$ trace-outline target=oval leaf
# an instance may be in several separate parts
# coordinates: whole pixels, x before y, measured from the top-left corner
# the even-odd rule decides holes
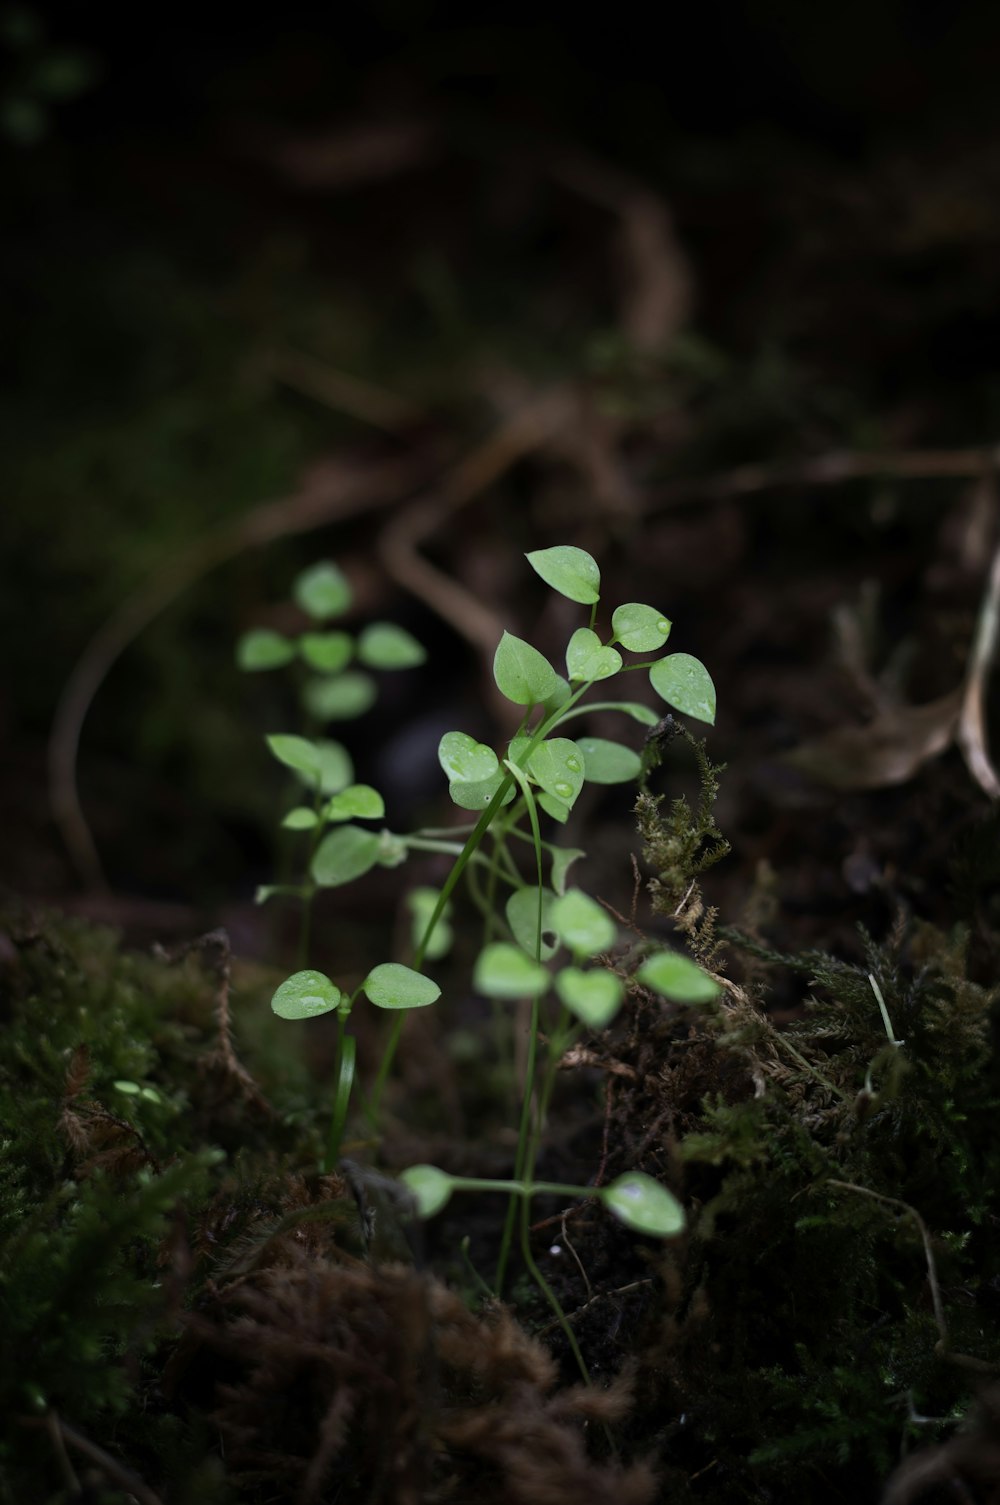
[[[418,886],[407,895],[406,902],[412,916],[411,935],[414,950],[423,943],[427,927],[438,901],[439,890],[426,886]],[[446,955],[452,945],[453,937],[452,927],[448,922],[452,907],[450,900],[445,905],[432,933],[424,946],[424,954],[428,960],[436,960]]]
[[[587,855],[583,849],[565,848],[553,848],[551,862],[551,885],[556,894],[561,896],[565,893],[568,870],[572,863]]]
[[[528,643],[505,631],[496,650],[493,669],[495,682],[503,695],[517,705],[530,705],[540,703],[557,690],[558,676],[545,657]]]
[[[321,887],[339,886],[351,882],[370,870],[379,860],[380,842],[378,834],[353,826],[346,826],[328,834],[320,844],[313,857],[310,870],[314,881]]]
[[[284,666],[295,657],[295,644],[276,631],[269,629],[254,629],[242,635],[237,642],[236,652],[237,664],[242,670],[252,672],[264,671]]]
[[[542,789],[568,807],[572,807],[582,787],[585,775],[584,760],[579,747],[574,741],[566,738],[551,738],[539,744],[527,762],[527,770]]]
[[[620,979],[608,971],[595,969],[589,970],[567,967],[557,973],[555,981],[556,990],[561,1000],[575,1017],[592,1029],[603,1029],[619,1011],[624,998],[624,989]]]
[[[341,614],[350,606],[352,598],[350,587],[346,578],[338,568],[328,561],[311,567],[298,576],[292,587],[293,598],[298,606],[314,620],[319,621]]]
[[[282,820],[282,827],[291,830],[302,831],[314,829],[319,822],[319,818],[315,810],[305,806],[298,806],[289,811]]]
[[[449,785],[449,793],[452,800],[459,808],[470,811],[481,811],[487,807],[506,776],[503,770],[498,769],[497,773],[489,779],[474,783],[469,783],[462,781],[452,781]],[[515,788],[511,783],[502,799],[502,806],[511,803],[515,796]]]
[[[349,634],[342,632],[333,632],[321,633],[304,633],[299,640],[298,646],[301,657],[314,669],[322,673],[340,673],[350,661],[354,650],[353,640]]]
[[[581,604],[593,604],[599,600],[600,571],[592,556],[584,550],[571,546],[556,546],[528,553],[526,558],[536,572],[549,586],[570,599]]]
[[[423,1218],[430,1218],[443,1209],[449,1200],[453,1190],[453,1178],[433,1165],[421,1164],[409,1168],[402,1172],[400,1179],[415,1198],[417,1215]]]
[[[368,711],[377,698],[377,687],[370,675],[361,671],[349,671],[333,676],[310,680],[304,688],[304,700],[309,711],[321,722],[355,719]]]
[[[552,818],[563,824],[567,822],[570,812],[569,807],[559,799],[546,792],[542,791],[537,798],[538,805]]]
[[[401,964],[385,963],[373,968],[362,985],[363,990],[370,1001],[381,1009],[404,1010],[427,1006],[437,1001],[441,993],[440,987],[431,979]]]
[[[622,668],[622,656],[612,647],[603,645],[596,632],[589,628],[579,628],[572,635],[567,646],[566,657],[567,670],[571,682],[594,681],[609,678]]]
[[[358,655],[361,661],[371,668],[389,670],[410,668],[423,664],[427,657],[425,649],[409,632],[393,624],[377,622],[366,627],[359,638]]]
[[[678,1002],[699,1003],[709,1002],[720,993],[719,985],[690,959],[676,952],[661,951],[646,959],[638,970],[637,975],[638,980],[660,994]]]
[[[585,760],[585,776],[588,782],[604,785],[611,785],[636,781],[641,771],[641,757],[633,749],[613,741],[597,738],[579,738],[578,743]]]
[[[551,924],[561,942],[576,954],[591,956],[608,949],[614,943],[617,933],[616,925],[607,912],[582,890],[574,888],[555,901],[551,913]]]
[[[319,744],[295,735],[276,734],[266,737],[267,744],[273,755],[283,764],[312,780],[318,777],[322,764],[322,756]]]
[[[341,1001],[341,992],[324,973],[311,970],[304,970],[291,975],[275,992],[271,1001],[272,1010],[282,1018],[291,1019],[311,1018],[329,1012],[337,1007]]]
[[[672,624],[664,615],[648,605],[637,603],[627,603],[617,608],[612,615],[612,625],[616,638],[629,651],[641,652],[658,651],[664,644],[669,635]]]
[[[672,1193],[651,1177],[637,1171],[624,1174],[596,1193],[605,1205],[624,1225],[634,1231],[654,1237],[666,1238],[682,1233],[686,1224],[684,1209]]]
[[[655,691],[674,709],[710,724],[714,724],[716,712],[716,694],[713,682],[705,667],[698,659],[678,652],[656,662],[649,670],[649,679]]]
[[[324,819],[331,821],[347,820],[352,818],[365,819],[380,819],[385,815],[384,798],[371,786],[364,784],[353,784],[336,794],[329,802],[324,812]]]
[[[485,996],[501,999],[518,999],[544,993],[551,981],[547,969],[534,961],[520,948],[509,943],[497,942],[485,947],[478,957],[474,971],[473,986]]]
[[[491,778],[498,772],[499,762],[496,753],[488,745],[477,742],[471,735],[453,730],[442,737],[438,749],[438,761],[450,782],[479,783]]]
[[[539,904],[539,891],[537,886],[528,886],[517,890],[507,899],[506,916],[515,940],[532,959],[536,958],[536,938],[538,934]],[[552,940],[546,939],[546,932],[550,937],[553,933],[549,917],[556,896],[550,889],[542,888],[540,960],[546,961],[557,951],[557,944]]]

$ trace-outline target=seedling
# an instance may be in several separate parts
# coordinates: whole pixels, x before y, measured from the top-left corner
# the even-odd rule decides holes
[[[475,991],[500,1003],[529,1000],[531,1012],[514,1171],[510,1181],[455,1177],[434,1166],[415,1166],[402,1174],[422,1217],[437,1214],[455,1191],[505,1191],[511,1202],[501,1237],[495,1287],[502,1290],[520,1206],[520,1245],[526,1265],[553,1306],[579,1364],[585,1368],[572,1330],[533,1257],[528,1236],[530,1199],[542,1193],[599,1200],[622,1224],[647,1237],[668,1238],[684,1230],[684,1210],[668,1190],[636,1170],[601,1188],[536,1181],[538,1151],[559,1061],[584,1030],[604,1030],[618,1014],[632,980],[667,999],[688,1005],[711,1002],[719,984],[689,958],[660,945],[645,945],[634,975],[613,964],[619,928],[604,907],[569,879],[569,869],[586,855],[555,840],[586,782],[609,785],[636,781],[643,766],[638,752],[623,742],[566,733],[576,719],[593,710],[615,711],[647,728],[657,725],[657,713],[637,700],[583,698],[622,674],[645,673],[657,695],[675,711],[712,724],[716,706],[713,682],[700,661],[685,653],[664,653],[672,623],[654,606],[629,602],[614,608],[606,638],[597,631],[601,573],[590,555],[576,547],[559,546],[530,553],[527,561],[553,590],[589,609],[589,621],[572,632],[565,649],[565,676],[534,646],[505,630],[492,664],[496,686],[523,714],[514,736],[500,752],[458,729],[442,736],[438,756],[454,805],[477,816],[472,824],[402,836],[353,824],[383,818],[384,801],[370,785],[354,784],[342,750],[301,737],[270,737],[271,752],[314,785],[314,805],[297,807],[284,820],[291,828],[324,833],[311,852],[306,893],[351,882],[378,864],[394,867],[416,850],[452,854],[455,861],[440,891],[416,888],[409,897],[416,944],[411,967],[384,962],[347,998],[323,973],[301,970],[277,989],[272,1007],[285,1018],[302,1018],[337,1010],[340,1038],[333,1113],[324,1164],[330,1168],[339,1152],[353,1081],[353,1041],[344,1028],[358,994],[396,1014],[369,1097],[369,1112],[375,1121],[408,1010],[435,1002],[441,990],[423,974],[427,963],[447,954],[451,895],[464,875],[483,918],[483,942],[474,965]],[[308,612],[327,615],[346,608],[347,585],[332,566],[321,566],[298,581],[295,597]],[[367,663],[389,668],[417,660],[387,626],[361,634]],[[289,662],[296,651],[317,666],[315,635],[307,633],[296,646],[257,635],[251,668]],[[322,656],[327,677],[344,677],[352,649],[327,643]],[[330,690],[306,697],[312,707],[338,699]],[[515,856],[526,847],[531,869],[526,877]]]

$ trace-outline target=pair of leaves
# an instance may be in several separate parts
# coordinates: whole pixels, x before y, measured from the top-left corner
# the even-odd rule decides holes
[[[275,758],[296,773],[307,786],[326,795],[334,795],[352,784],[353,768],[349,754],[340,743],[327,740],[313,740],[294,735],[276,734],[267,737],[267,745]]]
[[[385,963],[373,968],[360,988],[372,1003],[379,1007],[392,1010],[406,1010],[430,1005],[440,997],[440,989],[433,980],[401,964]],[[303,970],[292,975],[281,984],[272,997],[271,1008],[281,1018],[296,1020],[315,1017],[333,1011],[348,999],[326,974],[313,970]]]
[[[306,806],[298,806],[288,812],[281,823],[284,828],[299,831],[315,829],[319,824],[358,819],[379,819],[384,816],[385,810],[383,798],[371,785],[353,784],[333,796],[321,812]]]

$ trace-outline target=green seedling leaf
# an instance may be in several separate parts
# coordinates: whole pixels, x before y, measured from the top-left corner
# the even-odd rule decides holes
[[[499,763],[496,753],[489,746],[478,742],[469,735],[455,730],[442,736],[438,749],[438,761],[451,783],[479,783],[491,779],[499,770]]]
[[[307,739],[293,735],[276,734],[266,737],[267,744],[273,755],[282,763],[315,783],[320,773],[322,764],[322,757],[319,745]]]
[[[621,980],[610,972],[596,969],[584,970],[573,967],[566,967],[556,974],[555,985],[558,996],[575,1017],[592,1029],[603,1029],[618,1013],[624,998],[624,990]]]
[[[337,741],[325,740],[317,743],[320,754],[320,793],[328,796],[337,793],[353,781],[353,766],[347,750]]]
[[[363,990],[370,1001],[378,1007],[393,1010],[408,1010],[433,1004],[441,995],[440,987],[431,979],[402,964],[394,963],[384,963],[373,968],[362,985]]]
[[[556,848],[552,851],[551,866],[551,881],[552,887],[556,894],[562,896],[566,891],[566,885],[568,870],[571,864],[586,854],[584,850],[571,848]]]
[[[343,632],[303,633],[298,642],[299,652],[304,661],[312,668],[324,674],[340,673],[351,660],[354,650],[354,642],[349,634]]]
[[[492,778],[475,783],[460,782],[452,781],[449,785],[449,793],[452,800],[459,808],[470,811],[481,811],[489,804],[506,775],[501,769]],[[512,784],[503,796],[502,805],[508,805],[513,801],[516,791]]]
[[[352,595],[348,580],[337,567],[327,561],[309,568],[300,574],[293,584],[292,594],[296,604],[314,620],[321,621],[341,614],[351,606]]]
[[[289,811],[281,822],[283,828],[298,831],[304,831],[314,829],[319,823],[319,817],[314,809],[304,806],[298,806]]]
[[[328,834],[321,842],[313,857],[310,870],[314,881],[321,887],[340,886],[355,880],[371,869],[379,859],[380,841],[378,834],[353,826],[346,826]]]
[[[570,698],[572,692],[568,681],[563,676],[556,674],[556,687],[545,699],[542,704],[546,715],[550,715],[562,708]]]
[[[704,1003],[713,1000],[720,992],[719,985],[698,966],[688,958],[676,952],[662,951],[647,958],[640,967],[636,975],[639,981],[664,996],[678,1002],[693,1003]]]
[[[558,688],[558,676],[545,657],[528,643],[505,631],[496,650],[493,669],[495,681],[502,694],[514,703],[527,706],[541,703]]]
[[[275,992],[271,1001],[272,1010],[281,1017],[295,1020],[314,1017],[335,1010],[341,1002],[341,992],[324,973],[312,970],[304,970],[291,975]]]
[[[484,947],[477,960],[474,972],[473,985],[484,996],[502,999],[518,999],[544,993],[549,986],[550,976],[546,968],[533,960],[517,946],[502,942],[495,942]]]
[[[568,819],[570,811],[568,806],[562,801],[543,790],[537,797],[537,804],[550,816],[561,824],[565,824]]]
[[[605,910],[580,889],[574,888],[555,901],[551,914],[551,925],[562,943],[575,954],[591,956],[608,949],[614,942],[617,932],[614,922]]]
[[[439,898],[439,890],[426,886],[419,886],[408,893],[406,901],[412,916],[411,934],[412,944],[415,950],[421,943]],[[448,900],[425,947],[424,953],[427,960],[437,960],[447,954],[453,942],[453,932],[449,920],[453,906]]]
[[[402,1172],[400,1179],[415,1198],[417,1215],[423,1218],[430,1218],[442,1210],[449,1200],[453,1189],[453,1178],[434,1166],[424,1164],[411,1167]]]
[[[585,776],[588,782],[604,785],[610,785],[635,781],[641,772],[641,759],[638,753],[627,746],[608,740],[597,738],[579,738],[578,744],[585,761]]]
[[[266,902],[271,898],[277,896],[302,898],[305,891],[301,885],[283,884],[260,885],[255,889],[254,903],[260,905]]]
[[[323,818],[328,821],[339,821],[353,819],[381,819],[385,813],[384,798],[371,786],[364,784],[353,784],[338,793],[330,800],[323,813]]]
[[[128,1096],[138,1096],[141,1091],[140,1085],[134,1081],[128,1080],[116,1080],[113,1084],[114,1088],[121,1093]]]
[[[372,623],[362,631],[358,644],[358,658],[371,669],[394,670],[415,667],[425,663],[427,656],[425,649],[410,633],[391,623]]]
[[[349,671],[333,676],[310,680],[305,687],[303,694],[307,708],[319,720],[323,722],[354,719],[364,714],[377,699],[377,687],[370,675],[361,671]]]
[[[237,642],[236,657],[239,668],[245,671],[256,672],[282,667],[290,662],[295,656],[295,644],[276,631],[269,629],[254,629],[242,635]]]
[[[394,868],[406,861],[409,854],[409,849],[405,840],[384,828],[379,834],[379,842],[378,865],[388,869]]]
[[[674,1195],[649,1176],[637,1171],[624,1174],[596,1193],[618,1220],[633,1231],[654,1237],[667,1238],[683,1232],[686,1224],[684,1209]]]
[[[531,755],[526,766],[531,776],[545,792],[553,796],[571,809],[581,789],[585,778],[584,758],[577,743],[567,738],[555,737],[542,742]]]
[[[682,653],[667,656],[652,665],[649,671],[649,678],[654,690],[674,709],[710,724],[714,724],[716,712],[716,694],[713,682],[705,667],[698,659]]]
[[[536,939],[539,911],[537,886],[529,886],[518,889],[509,896],[506,906],[506,917],[515,940],[532,959],[536,957]],[[549,888],[542,888],[540,959],[546,961],[558,950],[549,916],[556,896]]]
[[[658,651],[668,638],[672,624],[665,616],[650,606],[638,603],[627,603],[617,608],[612,615],[612,626],[616,638],[628,651],[639,652]]]
[[[572,635],[567,646],[566,657],[567,669],[571,683],[605,679],[617,673],[622,667],[622,658],[615,648],[603,645],[596,632],[585,627],[576,630]]]
[[[600,571],[592,556],[585,551],[572,546],[555,546],[549,548],[528,553],[526,557],[531,566],[548,585],[571,600],[583,604],[593,604],[599,600]]]

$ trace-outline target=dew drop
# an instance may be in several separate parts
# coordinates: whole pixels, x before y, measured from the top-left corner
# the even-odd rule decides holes
[[[572,786],[568,783],[564,781],[560,781],[553,784],[554,791],[561,799],[568,799],[572,797],[573,791]]]
[[[655,625],[657,629],[663,636],[667,635],[670,629],[670,624],[667,619],[660,617]]]
[[[574,756],[571,755],[566,758],[566,767],[574,772],[578,772],[580,768],[579,760]]]

